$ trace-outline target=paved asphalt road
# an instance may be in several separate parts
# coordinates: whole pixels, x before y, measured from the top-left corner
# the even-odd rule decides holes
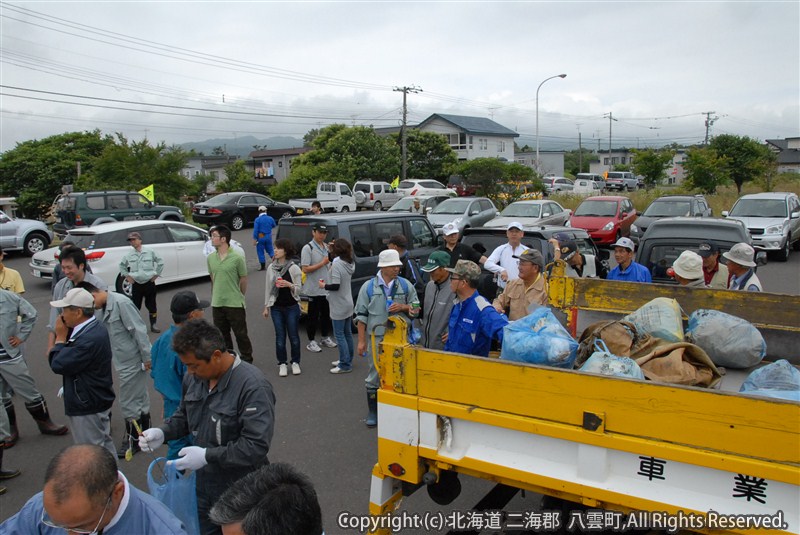
[[[275,433],[269,456],[272,461],[291,462],[315,482],[323,510],[325,531],[329,534],[356,533],[339,527],[335,521],[341,511],[364,515],[368,510],[370,475],[376,459],[376,433],[363,425],[366,407],[363,381],[368,367],[363,359],[356,360],[354,373],[336,376],[329,374],[330,362],[338,357],[336,349],[323,349],[322,353],[313,354],[305,349],[306,337],[301,325],[302,357],[302,375],[279,378],[274,357],[274,332],[271,320],[267,321],[260,315],[263,305],[264,275],[256,271],[258,266],[254,248],[250,246],[251,229],[234,233],[234,238],[246,246],[249,273],[248,304],[248,327],[255,349],[255,363],[273,383],[277,399],[277,413]],[[23,475],[5,483],[9,491],[0,498],[0,520],[6,519],[17,511],[30,497],[41,489],[46,465],[56,450],[73,443],[71,436],[51,437],[40,435],[20,400],[16,404],[21,436],[16,447],[5,451],[4,466],[22,468]],[[49,281],[33,277],[28,267],[29,258],[12,252],[6,258],[6,265],[21,272],[27,289],[25,296],[38,310],[40,318],[25,349],[27,361],[40,390],[48,401],[54,420],[59,423],[65,422],[62,403],[56,396],[61,379],[51,372],[46,361],[46,325],[50,298]],[[795,252],[787,263],[772,262],[758,271],[766,289],[777,293],[800,294],[800,254]],[[168,309],[172,295],[179,290],[192,289],[201,298],[210,298],[210,283],[208,279],[199,280],[159,287],[158,303],[161,314],[159,326],[166,329],[170,321]],[[493,486],[489,482],[462,477],[463,493],[447,510],[468,510]],[[141,489],[146,489],[146,472],[152,456],[139,452],[129,464],[121,460],[121,468],[132,483]],[[404,500],[403,509],[419,513],[443,509],[434,504],[423,490]],[[536,495],[515,498],[507,509],[512,511],[536,510],[540,501]],[[154,422],[161,419],[161,397],[151,389],[151,403]],[[114,405],[114,440],[118,443],[123,429],[118,408]]]

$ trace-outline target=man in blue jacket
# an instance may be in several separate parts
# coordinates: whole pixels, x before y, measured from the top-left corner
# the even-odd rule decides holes
[[[457,302],[451,311],[445,345],[445,351],[454,352],[487,357],[491,347],[491,343],[494,338],[502,343],[503,337],[503,329],[508,323],[507,317],[496,310],[489,301],[478,293],[477,288],[481,272],[480,268],[476,263],[466,260],[458,260],[454,268],[446,268],[451,273],[450,285],[457,298]]]
[[[628,282],[635,282],[652,283],[652,278],[650,272],[646,267],[634,261],[634,254],[635,246],[633,240],[621,236],[614,245],[614,258],[618,265],[608,273],[607,280],[614,280]]]
[[[266,264],[265,252],[271,259],[274,255],[272,239],[272,231],[276,225],[275,220],[267,214],[267,210],[266,206],[259,206],[259,216],[254,220],[253,240],[257,250],[257,254],[260,264],[259,271],[264,271]]]
[[[73,288],[67,292],[63,299],[50,302],[51,307],[63,309],[55,322],[55,343],[48,355],[50,366],[55,373],[63,376],[65,414],[70,418],[70,427],[76,444],[95,444],[106,448],[113,455],[117,455],[110,433],[110,412],[115,396],[112,384],[112,351],[107,329],[95,318],[94,301],[91,293],[82,288]]]

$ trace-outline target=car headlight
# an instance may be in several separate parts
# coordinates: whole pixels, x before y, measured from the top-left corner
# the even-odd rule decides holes
[[[609,231],[613,229],[614,227],[614,223],[610,221],[604,227],[603,226],[601,230],[605,231]]]
[[[564,223],[565,228],[566,227],[571,227],[571,222],[569,220]]]
[[[463,217],[459,217],[452,221],[457,225],[459,224],[463,221]]]
[[[631,227],[631,233],[639,233],[639,228],[634,224],[632,224]]]
[[[781,223],[780,225],[776,225],[770,226],[765,229],[765,234],[781,234],[783,231],[783,226]]]

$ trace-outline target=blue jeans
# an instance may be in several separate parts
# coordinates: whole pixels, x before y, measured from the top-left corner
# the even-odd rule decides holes
[[[270,310],[270,314],[272,318],[276,334],[276,356],[279,364],[287,364],[286,339],[287,333],[289,338],[291,346],[291,362],[300,363],[301,357],[299,330],[300,306],[296,304],[288,307],[272,306]]]
[[[355,348],[352,335],[352,316],[341,320],[334,319],[332,320],[334,335],[338,344],[339,356],[339,369],[348,370],[352,368],[352,361]]]

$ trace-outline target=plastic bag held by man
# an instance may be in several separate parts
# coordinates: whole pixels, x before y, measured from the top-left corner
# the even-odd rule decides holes
[[[687,340],[703,348],[716,365],[734,368],[747,368],[760,363],[766,354],[766,344],[760,331],[748,321],[726,313],[714,310],[698,309],[690,315],[686,334]]]
[[[557,320],[550,310],[544,307],[540,307],[530,314],[511,323],[505,327],[501,355],[501,359],[571,369],[575,361],[578,344]]]

